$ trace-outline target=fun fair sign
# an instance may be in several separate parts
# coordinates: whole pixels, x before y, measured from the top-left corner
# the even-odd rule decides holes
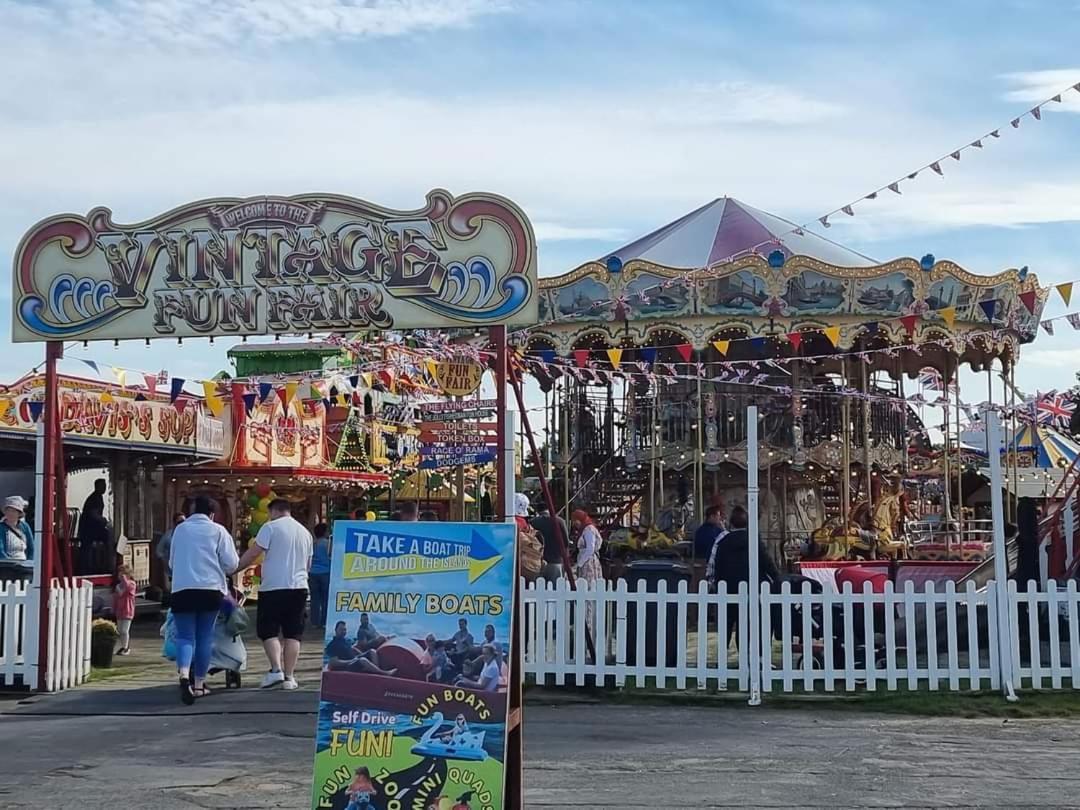
[[[41,222],[24,237],[15,255],[13,338],[14,342],[228,336],[380,329],[432,328],[492,324],[525,325],[537,322],[537,273],[535,240],[530,223],[518,206],[500,197],[479,192],[455,198],[444,190],[433,190],[423,208],[413,211],[392,210],[353,198],[328,194],[208,200],[189,204],[143,222],[127,225],[114,223],[110,209],[96,208],[86,216],[60,215]]]

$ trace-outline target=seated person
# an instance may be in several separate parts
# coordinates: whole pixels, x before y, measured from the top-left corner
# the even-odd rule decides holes
[[[349,798],[349,803],[346,810],[360,810],[374,807],[371,802],[377,791],[370,777],[370,770],[366,767],[362,766],[356,768],[353,782],[348,787],[346,793]]]
[[[457,743],[463,734],[468,732],[468,726],[463,714],[458,714],[455,720],[454,726],[450,730],[439,735],[444,742],[451,743]]]
[[[500,668],[498,658],[498,654],[493,646],[485,643],[482,648],[483,665],[478,678],[472,679],[463,677],[459,678],[456,685],[486,691],[494,692],[498,690],[500,678]]]
[[[369,613],[361,613],[360,618],[360,624],[358,628],[356,639],[357,646],[362,650],[375,650],[393,636],[385,637],[380,635],[375,627],[370,621]]]
[[[467,655],[461,671],[466,675],[474,676],[479,673],[483,666],[482,650],[482,646],[476,646],[471,649]],[[485,626],[483,644],[492,646],[501,657],[503,650],[503,645],[495,640],[495,629],[493,625],[489,624]]]
[[[396,675],[397,669],[385,670],[378,666],[378,654],[375,650],[360,651],[347,639],[347,624],[343,621],[338,621],[335,626],[334,636],[325,648],[326,664],[327,668],[332,671],[339,671],[362,672],[391,676]]]
[[[434,634],[428,634],[425,640],[425,650],[421,659],[421,663],[428,681],[438,683],[446,683],[451,670],[450,662],[445,649],[445,642],[436,639]]]
[[[459,629],[447,643],[450,649],[450,658],[454,665],[460,669],[468,658],[473,655],[474,645],[474,640],[468,628],[468,621],[462,617],[459,621]]]

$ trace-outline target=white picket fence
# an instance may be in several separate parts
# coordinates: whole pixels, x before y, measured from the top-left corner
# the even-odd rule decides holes
[[[36,613],[29,602],[37,593],[24,582],[2,582],[0,586],[0,686],[8,688],[32,687],[32,665],[36,670],[36,624],[33,620]]]
[[[85,682],[90,673],[90,653],[93,599],[93,584],[88,580],[66,578],[62,580],[54,579],[49,595],[48,630],[47,640],[49,661],[45,682],[45,691],[58,691],[75,687]]]
[[[1009,582],[1007,617],[999,611],[996,587],[977,590],[973,582],[960,591],[950,582],[937,591],[931,582],[920,592],[909,581],[900,592],[888,584],[884,593],[842,591],[812,594],[808,583],[797,593],[785,583],[776,594],[764,585],[760,594],[760,682],[764,693],[998,689],[1005,681],[1017,688],[1080,688],[1080,594],[1072,581],[1066,589],[1020,592]],[[711,593],[704,583],[694,592],[683,583],[672,593],[662,581],[652,593],[641,580],[631,589],[627,582],[584,584],[571,591],[564,580],[553,586],[546,583],[522,584],[525,672],[538,683],[550,685],[605,685],[621,688],[721,689],[747,691],[750,682],[749,637],[749,595],[744,585],[735,593]],[[1004,656],[1009,671],[1004,679],[998,637],[999,619],[1008,619],[1012,656]],[[733,615],[732,645],[728,645],[728,614]],[[588,637],[595,639],[596,655],[589,653]]]
[[[53,579],[49,596],[49,619],[47,636],[48,666],[45,683],[38,685],[38,591],[27,583],[0,583],[0,687],[50,691],[61,691],[84,683],[90,672],[90,644],[92,617],[93,587],[89,580]]]

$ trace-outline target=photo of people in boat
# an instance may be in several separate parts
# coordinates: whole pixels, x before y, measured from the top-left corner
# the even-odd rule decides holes
[[[461,687],[492,693],[505,691],[508,674],[506,637],[500,638],[494,623],[488,622],[475,630],[467,617],[458,618],[452,633],[437,623],[438,632],[427,632],[416,638],[379,628],[392,628],[397,624],[388,617],[374,617],[363,611],[353,626],[345,619],[335,620],[324,650],[325,671],[373,675]]]

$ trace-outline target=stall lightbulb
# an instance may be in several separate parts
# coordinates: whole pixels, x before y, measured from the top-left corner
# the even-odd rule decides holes
[[[182,346],[182,338],[178,338],[178,346]]]
[[[150,339],[148,338],[146,338],[144,342],[145,343],[145,347],[149,348],[151,344],[150,343]]]

